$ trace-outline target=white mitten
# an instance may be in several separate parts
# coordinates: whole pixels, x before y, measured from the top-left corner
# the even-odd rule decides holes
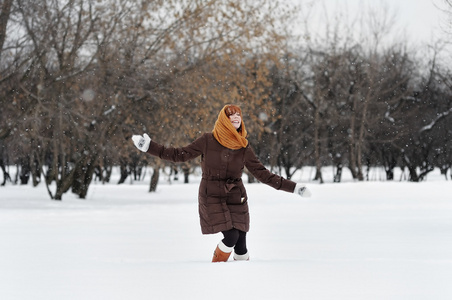
[[[311,197],[311,193],[309,189],[307,188],[305,184],[299,183],[297,183],[295,188],[293,192],[301,196],[302,197]]]
[[[143,136],[139,135],[133,135],[132,138],[134,145],[141,151],[146,153],[149,148],[149,144],[150,146],[151,138],[147,135],[149,134],[144,133]]]

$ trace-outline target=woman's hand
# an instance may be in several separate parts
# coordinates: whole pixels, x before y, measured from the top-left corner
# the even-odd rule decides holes
[[[311,197],[311,193],[309,189],[307,188],[305,184],[299,183],[297,183],[295,189],[294,188],[294,193],[300,195],[302,197]]]
[[[134,145],[141,151],[146,153],[149,148],[149,144],[150,146],[151,138],[147,135],[149,134],[144,133],[143,136],[139,135],[133,135],[132,138]]]

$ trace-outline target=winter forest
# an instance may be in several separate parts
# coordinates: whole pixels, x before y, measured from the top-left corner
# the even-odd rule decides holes
[[[120,167],[119,185],[127,180],[141,181],[148,171],[149,191],[155,191],[162,171],[169,170],[187,178],[199,165],[198,161],[181,164],[169,164],[138,152],[131,141],[132,134],[149,133],[152,139],[168,146],[182,146],[192,141],[202,133],[211,131],[219,110],[228,102],[242,106],[251,144],[262,162],[275,172],[290,178],[297,170],[310,165],[316,170],[310,180],[322,183],[327,179],[339,183],[345,168],[356,181],[368,181],[371,168],[383,168],[388,181],[423,181],[432,170],[439,169],[445,180],[452,180],[452,84],[451,53],[447,49],[452,27],[449,22],[443,25],[444,39],[422,47],[415,47],[396,31],[397,15],[387,10],[376,10],[369,6],[364,7],[359,16],[349,15],[347,19],[336,16],[323,20],[322,26],[315,26],[309,6],[302,1],[238,0],[205,1],[199,0],[134,1],[129,0],[3,0],[0,6],[0,162],[2,185],[45,185],[51,199],[61,200],[66,192],[72,192],[83,200],[92,181],[110,182],[113,167]],[[452,2],[443,0],[438,8],[449,19],[452,12]],[[323,174],[324,166],[333,166],[333,176]],[[395,176],[395,169],[402,169],[402,175]]]

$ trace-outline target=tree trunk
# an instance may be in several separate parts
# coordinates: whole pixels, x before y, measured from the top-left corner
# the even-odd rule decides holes
[[[40,162],[40,160],[34,157],[32,157],[33,161],[31,168],[32,182],[34,187],[36,187],[41,181],[41,169],[42,169],[39,162]],[[34,156],[40,155],[36,153],[35,152]]]
[[[129,174],[128,166],[126,161],[123,159],[121,159],[120,166],[120,178],[118,184],[120,184],[124,183]]]
[[[319,180],[320,183],[324,183],[321,168],[322,166],[320,156],[321,158],[320,151],[321,151],[320,144],[319,132],[320,120],[320,116],[318,108],[316,106],[314,114],[314,152],[316,169],[316,173],[314,179],[315,180]]]
[[[74,178],[72,186],[72,191],[79,196],[80,199],[85,199],[87,194],[90,183],[91,183],[96,166],[95,161],[96,163],[96,157],[87,157],[80,161],[76,168],[74,174]]]
[[[20,184],[23,185],[27,185],[29,181],[30,177],[30,166],[29,157],[25,157],[20,159],[20,167],[21,165],[19,178],[20,180]]]
[[[385,158],[384,156],[384,165],[386,176],[386,180],[390,181],[394,180],[394,168],[396,167],[397,163],[393,157],[389,157]]]
[[[87,166],[87,168],[85,175],[84,173],[83,183],[78,194],[79,198],[82,199],[86,199],[86,197],[88,190],[90,184],[91,184],[94,171],[95,168],[93,163]]]
[[[336,173],[335,173],[333,181],[337,183],[341,182],[342,173],[343,167],[342,163],[338,163],[336,167]]]
[[[9,174],[6,170],[5,163],[4,165],[4,161],[1,157],[0,159],[0,167],[2,170],[4,179],[1,185],[3,186],[5,185],[7,180],[11,181],[11,178]]]
[[[363,159],[363,150],[365,137],[366,125],[366,121],[369,102],[370,95],[368,93],[364,99],[360,125],[359,134],[357,144],[357,154],[356,152],[357,158],[356,156],[357,166],[358,180],[362,181],[364,180],[363,171],[362,161]]]
[[[104,169],[105,173],[103,176],[103,180],[102,183],[109,183],[110,181],[113,167],[111,166],[104,166],[103,171]]]
[[[425,177],[426,177],[428,173],[432,172],[434,169],[434,167],[432,166],[428,166],[424,169],[421,169],[421,171],[418,177],[419,179],[419,181],[423,181]]]
[[[160,166],[158,165],[154,167],[154,171],[152,176],[151,178],[149,192],[155,192],[157,188],[158,183],[160,174]]]
[[[336,167],[336,171],[334,175],[333,181],[337,183],[341,182],[342,177],[343,165],[342,160],[342,156],[340,153],[336,153],[335,156],[333,153],[333,163]]]
[[[416,167],[410,166],[409,165],[407,166],[409,173],[409,181],[415,182],[419,182],[419,178],[416,170]]]
[[[291,180],[292,175],[291,170],[290,172],[292,166],[289,164],[284,164],[284,166],[283,166],[285,171],[286,177],[289,180]]]
[[[250,173],[252,172],[249,172],[249,170],[245,168],[244,171],[244,172],[248,177],[248,183],[254,183],[256,182],[256,178]]]
[[[57,187],[54,198],[52,199],[61,201],[62,199],[62,195],[68,191],[71,187],[73,183],[74,178],[75,168],[69,172],[60,180],[57,181]]]
[[[183,166],[182,169],[182,170],[184,174],[184,183],[187,184],[189,183],[189,179],[190,169],[191,168]]]
[[[356,158],[355,147],[356,143],[355,138],[355,120],[356,116],[355,115],[357,105],[356,101],[357,103],[356,97],[354,97],[353,104],[353,109],[351,118],[350,122],[349,143],[349,168],[351,172],[353,179],[357,179],[356,164]]]
[[[353,106],[351,119],[350,124],[349,142],[350,154],[350,165],[349,167],[351,171],[353,179],[357,179],[361,181],[363,180],[362,166],[361,157],[362,153],[361,152],[361,148],[359,144],[360,142],[359,137],[356,141],[355,131],[356,121],[357,115],[356,117],[358,106],[358,100],[356,96],[353,96],[354,100],[353,101]]]
[[[390,181],[394,180],[394,169],[389,167],[387,168],[385,168],[386,178],[386,180]]]
[[[58,177],[58,163],[59,149],[57,146],[56,139],[54,139],[53,144],[52,159],[46,174],[45,178],[46,180],[46,184],[49,185],[53,182],[51,181],[57,181]]]

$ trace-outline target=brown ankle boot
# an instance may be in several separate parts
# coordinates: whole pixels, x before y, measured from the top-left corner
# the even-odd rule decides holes
[[[227,247],[224,243],[220,241],[215,250],[213,255],[212,262],[226,262],[231,254],[231,253],[233,249],[232,247]]]

